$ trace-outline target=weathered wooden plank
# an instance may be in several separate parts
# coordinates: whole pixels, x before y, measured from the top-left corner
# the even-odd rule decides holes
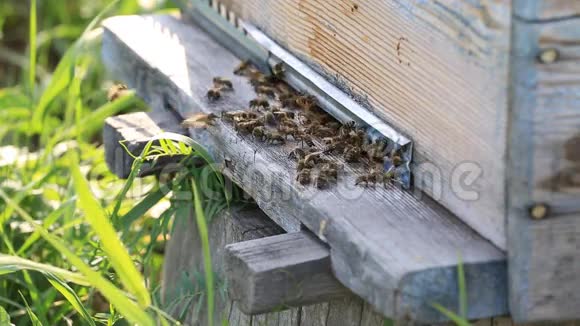
[[[456,269],[461,255],[467,274],[469,305],[469,318],[477,318],[506,313],[506,269],[503,253],[469,228],[436,202],[426,196],[403,191],[397,187],[369,189],[353,187],[355,175],[347,174],[336,187],[322,191],[303,187],[295,182],[294,163],[287,159],[289,146],[268,146],[237,134],[229,125],[217,121],[214,127],[191,135],[208,147],[218,162],[227,159],[229,163],[224,172],[249,193],[264,211],[280,225],[285,225],[284,221],[299,221],[330,245],[333,272],[339,281],[370,303],[381,313],[396,318],[406,318],[428,322],[441,321],[445,318],[430,306],[433,301],[453,309],[457,306],[458,294]],[[195,112],[218,112],[224,108],[242,108],[256,95],[243,79],[231,74],[238,60],[197,28],[170,17],[162,16],[137,17],[132,16],[108,19],[104,24],[106,29],[103,42],[105,62],[118,77],[148,96],[165,98],[178,113],[185,117]],[[213,76],[231,77],[236,91],[217,103],[209,103],[205,95]]]
[[[230,297],[239,301],[241,310],[249,314],[261,313],[320,302],[324,302],[347,295],[351,292],[340,284],[331,272],[330,249],[307,231],[303,231],[226,245],[226,279],[228,280]]]
[[[103,141],[105,149],[105,160],[110,170],[116,175],[121,178],[127,178],[131,171],[134,160],[133,156],[139,156],[146,145],[153,137],[163,132],[163,130],[157,121],[154,121],[155,113],[136,112],[107,118],[103,128]],[[152,174],[159,171],[165,165],[178,162],[183,157],[175,156],[168,156],[161,158],[155,162],[145,162],[139,175],[144,176]],[[186,129],[182,129],[177,121],[173,121],[173,124],[168,123],[167,118],[162,118],[163,125],[171,131],[179,131],[184,134]],[[132,157],[127,150],[133,155]]]
[[[544,8],[563,4],[563,2],[547,0],[534,2],[537,6],[533,6],[527,1],[515,1],[514,37],[512,65],[513,75],[513,92],[511,100],[508,195],[508,229],[510,276],[510,308],[516,322],[580,319],[580,294],[576,289],[580,288],[580,198],[580,92],[580,17],[571,16],[567,18],[541,21],[523,20],[519,16],[535,16],[542,17]],[[531,15],[530,8],[536,9],[536,15]]]
[[[544,22],[572,19],[580,17],[580,2],[576,1],[562,0],[537,0],[535,1],[514,1],[514,13],[516,18],[522,21],[535,22],[539,23]]]
[[[505,250],[505,162],[502,158],[506,150],[506,131],[510,20],[511,7],[509,1],[388,1],[380,0],[358,1],[300,1],[227,0],[219,2],[242,19],[255,25],[283,46],[349,93],[362,104],[410,137],[415,142],[415,185],[437,200],[485,237],[501,248]]]

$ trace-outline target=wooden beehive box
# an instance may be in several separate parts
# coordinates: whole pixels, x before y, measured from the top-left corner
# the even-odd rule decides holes
[[[390,282],[391,278],[352,269],[354,262],[347,258],[348,244],[375,240],[386,246],[376,250],[403,250],[404,239],[433,237],[433,241],[417,245],[414,259],[453,254],[453,248],[468,246],[467,263],[501,262],[506,251],[510,281],[504,286],[509,288],[509,308],[516,321],[579,319],[580,289],[580,23],[580,2],[560,0],[396,1],[375,0],[345,1],[265,1],[255,0],[212,2],[191,0],[182,2],[184,14],[207,30],[208,26],[200,15],[211,9],[237,27],[241,21],[252,24],[354,98],[357,102],[412,139],[415,147],[413,169],[414,187],[427,197],[400,194],[366,198],[371,216],[361,216],[366,226],[383,235],[364,240],[339,227],[321,236],[335,252],[333,270],[341,282],[387,315],[392,314],[391,299],[380,298],[380,281]],[[153,33],[147,41],[161,40],[156,25],[172,31],[163,48],[123,39],[125,32],[113,21],[107,24],[111,43],[124,43],[125,49],[110,50],[119,61],[126,51],[139,58],[132,68],[114,68],[139,90],[154,99],[152,81],[167,76],[159,84],[165,89],[162,99],[184,116],[190,109],[205,111],[203,87],[210,75],[200,67],[215,61],[215,73],[228,74],[236,60],[217,55],[206,62],[190,52],[207,52],[219,46],[192,32],[181,32],[182,25],[164,20],[150,22],[134,19],[135,32]],[[258,190],[253,195],[268,215],[288,231],[296,231],[301,223],[317,234],[322,216],[333,210],[319,201],[305,208],[301,200],[276,206],[259,200],[264,194]],[[376,258],[371,243],[356,263],[367,264],[372,271],[389,271],[389,259],[405,259],[397,256]],[[243,150],[225,145],[224,140],[234,136],[220,132],[217,148],[225,148],[218,157],[243,154]],[[372,202],[381,199],[390,210],[384,224]],[[153,70],[136,75],[127,71],[144,65]],[[490,273],[495,279],[505,271],[505,266],[501,263]],[[455,266],[458,260],[444,258],[433,264]],[[391,229],[395,220],[400,222],[400,239]],[[430,252],[424,249],[435,243],[440,247]],[[270,158],[258,155],[259,163],[267,163]],[[409,309],[421,317],[417,304]],[[184,58],[184,67],[171,67]],[[399,283],[398,268],[391,276]],[[245,188],[244,180],[237,180],[234,172],[233,179]],[[482,284],[473,287],[484,290],[488,285]],[[506,296],[505,288],[494,293]],[[496,299],[497,306],[502,307],[501,297]],[[375,270],[372,264],[384,266]]]

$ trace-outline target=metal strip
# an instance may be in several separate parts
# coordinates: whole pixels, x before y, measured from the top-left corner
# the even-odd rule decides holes
[[[248,59],[260,69],[266,71],[282,61],[285,66],[285,81],[295,89],[315,96],[322,108],[341,122],[355,121],[359,124],[370,127],[367,132],[372,139],[385,138],[391,141],[396,148],[400,149],[405,164],[397,168],[397,175],[404,188],[410,188],[412,182],[410,166],[412,159],[413,150],[412,141],[356,102],[348,95],[328,81],[322,76],[275,42],[262,32],[251,24],[238,20],[238,24],[244,31],[239,30],[224,17],[223,17],[204,0],[191,1],[195,10],[188,10],[195,22],[225,47],[242,59]],[[384,169],[389,169],[393,167],[386,164]]]
[[[318,89],[314,94],[323,94],[323,100],[330,102],[329,110],[333,111],[339,120],[345,120],[338,118],[347,115],[351,121],[353,115],[359,120],[370,126],[389,139],[397,143],[401,146],[405,146],[411,142],[408,138],[401,134],[370,112],[357,103],[349,96],[328,81],[323,77],[283,48],[278,45],[263,33],[253,26],[247,23],[240,24],[249,36],[268,51],[274,58],[284,63],[286,67],[292,68],[292,71],[285,71],[289,78],[301,80],[303,84],[308,83],[310,87]],[[275,61],[269,63],[275,65]]]

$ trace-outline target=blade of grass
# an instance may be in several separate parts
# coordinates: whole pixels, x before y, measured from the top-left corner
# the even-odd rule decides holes
[[[50,273],[45,273],[46,278],[50,282],[52,286],[60,292],[71,305],[87,323],[88,325],[95,326],[95,323],[79,298],[72,288],[71,288],[64,282],[60,279],[54,275]]]
[[[465,319],[451,311],[436,303],[432,303],[432,306],[452,321],[458,326],[470,326],[470,325],[469,321]]]
[[[78,205],[85,215],[86,219],[100,239],[102,248],[107,255],[111,264],[117,273],[122,283],[127,289],[132,294],[136,297],[138,302],[144,307],[150,306],[151,300],[143,278],[133,263],[129,254],[121,242],[115,230],[108,219],[103,209],[91,192],[87,181],[82,174],[79,167],[76,155],[76,153],[69,153],[70,165],[74,187],[78,195]]]
[[[195,217],[201,241],[203,254],[207,297],[207,303],[208,325],[213,326],[214,304],[214,284],[210,250],[208,230],[203,210],[195,180],[189,179],[190,186],[193,191],[193,197]]]
[[[467,313],[468,305],[466,279],[465,275],[464,268],[461,256],[459,258],[457,269],[458,278],[459,300],[459,313],[462,318],[467,318]]]
[[[0,326],[9,326],[11,325],[10,321],[10,317],[6,311],[1,305],[0,307]]]
[[[34,271],[50,273],[68,281],[80,285],[87,286],[91,283],[83,275],[49,265],[35,262],[30,260],[15,256],[0,254],[0,276],[5,274],[23,270],[34,270]]]
[[[91,269],[83,260],[69,249],[69,245],[64,242],[60,239],[49,233],[47,230],[36,224],[32,217],[25,211],[11,200],[1,188],[0,191],[0,197],[4,200],[7,205],[12,206],[17,213],[25,220],[41,232],[42,237],[46,240],[68,260],[74,266],[85,276],[92,286],[99,290],[107,300],[117,308],[131,323],[146,326],[154,326],[155,324],[151,317],[141,308],[136,304],[127,298],[127,295],[117,288],[110,282],[104,278],[97,272]]]
[[[122,230],[128,230],[133,222],[142,216],[152,207],[165,197],[165,192],[161,188],[157,188],[157,189],[151,192],[136,205],[128,212],[120,218]]]
[[[26,299],[23,294],[19,291],[19,293],[21,297],[25,304],[26,310],[31,321],[31,325],[34,326],[43,326],[39,319],[38,318],[34,313],[30,307]]]
[[[37,9],[36,0],[31,0],[30,4],[29,19],[30,19],[29,26],[29,74],[28,78],[30,94],[31,94],[31,99],[34,99],[35,93],[36,64],[37,52],[37,46],[36,42],[37,38]]]

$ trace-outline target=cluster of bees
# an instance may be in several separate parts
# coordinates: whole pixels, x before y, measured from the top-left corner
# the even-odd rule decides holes
[[[395,169],[403,163],[397,149],[389,149],[387,140],[370,141],[364,128],[359,128],[354,121],[342,125],[321,109],[314,97],[296,92],[283,81],[284,67],[280,64],[273,66],[271,75],[265,75],[247,62],[242,62],[234,71],[235,75],[246,76],[258,96],[249,102],[247,109],[223,112],[220,117],[214,114],[197,114],[184,121],[184,125],[188,127],[204,128],[213,125],[216,119],[232,124],[237,132],[268,144],[281,145],[291,141],[299,145],[289,152],[288,157],[296,161],[296,181],[302,185],[313,185],[319,189],[325,189],[337,183],[345,169],[340,157],[347,163],[355,164],[360,163],[365,167],[366,173],[356,178],[355,185],[370,186],[380,183],[386,187],[390,182],[396,182]],[[218,101],[222,96],[222,92],[233,92],[233,85],[230,80],[220,77],[214,77],[212,86],[207,93],[208,101]]]

